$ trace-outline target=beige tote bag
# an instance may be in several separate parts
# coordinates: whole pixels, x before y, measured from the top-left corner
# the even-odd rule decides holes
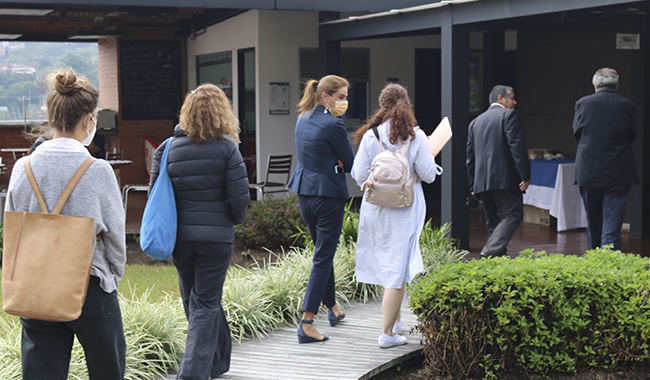
[[[23,317],[41,320],[63,322],[78,319],[81,314],[86,295],[94,253],[93,244],[95,240],[93,218],[59,215],[63,207],[74,188],[94,159],[89,157],[77,171],[59,199],[53,211],[49,213],[27,158],[25,162],[25,170],[43,213],[15,212],[5,212],[4,242],[2,275],[3,309],[7,313]]]

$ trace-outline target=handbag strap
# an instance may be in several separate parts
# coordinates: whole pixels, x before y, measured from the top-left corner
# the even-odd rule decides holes
[[[171,145],[174,138],[174,136],[173,136],[168,139],[164,150],[161,159],[159,169],[160,167],[159,174],[159,175],[163,173],[167,173],[168,159],[168,157]]]
[[[92,157],[88,157],[78,169],[64,190],[61,196],[57,202],[51,214],[59,214],[77,184],[88,168],[96,159]],[[42,213],[48,213],[47,206],[42,195],[35,178],[29,162],[30,157],[27,157],[24,164],[27,177],[38,200]]]

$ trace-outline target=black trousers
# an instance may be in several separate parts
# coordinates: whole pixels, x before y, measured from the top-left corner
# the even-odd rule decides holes
[[[580,186],[580,190],[587,216],[588,222],[587,231],[588,249],[592,249],[610,244],[613,244],[614,250],[620,250],[622,239],[621,230],[625,215],[631,186],[596,187],[586,187]]]
[[[336,198],[299,195],[300,208],[302,216],[308,228],[315,245],[313,264],[309,279],[303,304],[302,311],[307,311],[317,314],[322,301],[329,309],[336,304],[335,297],[335,282],[333,266],[333,262],[341,231],[345,209],[345,200]]]
[[[489,237],[481,252],[481,256],[501,256],[506,255],[507,246],[516,230],[523,221],[523,197],[521,193],[516,193],[506,190],[495,190],[480,193],[478,196],[483,202],[483,208],[489,235]]]
[[[91,276],[86,298],[80,318],[70,322],[49,322],[25,318],[21,318],[22,330],[21,348],[23,380],[67,380],[74,337],[75,335],[84,349],[90,380],[124,380],[126,346],[123,329],[121,313],[116,292],[107,293],[102,290],[99,284],[99,278]]]
[[[234,247],[233,243],[205,243],[177,242],[173,255],[173,261],[178,273],[180,290],[187,319],[189,323],[188,327],[185,353],[176,379],[189,380],[204,380],[221,375],[229,370],[232,347],[232,339],[226,316],[222,306],[222,291]]]

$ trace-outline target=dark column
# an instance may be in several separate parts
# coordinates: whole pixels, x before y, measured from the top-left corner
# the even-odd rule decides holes
[[[465,199],[469,194],[469,187],[466,166],[466,153],[467,131],[469,120],[469,28],[465,26],[454,26],[452,14],[454,6],[446,8],[441,17],[442,21],[441,30],[441,51],[442,57],[441,66],[442,116],[448,116],[453,130],[453,137],[442,152],[442,165],[444,169],[444,173],[441,178],[442,194],[442,206],[441,215],[442,223],[451,222],[451,235],[458,241],[460,248],[469,249],[469,210],[465,203]]]
[[[641,184],[632,187],[629,200],[630,222],[630,236],[634,238],[650,238],[650,197],[643,197],[648,192],[644,190],[650,188],[650,155],[645,152],[646,147],[650,147],[650,134],[645,133],[645,110],[650,110],[650,77],[645,74],[650,57],[650,50],[642,43],[639,51],[632,51],[633,69],[633,99],[637,105],[636,112],[636,130],[637,136],[633,145],[633,149],[637,165],[637,169]],[[649,29],[647,22],[650,17],[646,16],[637,16],[638,31],[642,36],[646,36]]]
[[[327,41],[324,34],[319,28],[319,71],[320,77],[332,74],[336,75],[340,75],[341,71],[340,58],[340,41]],[[340,19],[340,12],[319,12],[319,23],[322,22],[331,21]]]
[[[484,60],[483,64],[484,70],[484,83],[481,104],[487,103],[487,97],[491,89],[496,85],[502,84],[511,85],[506,79],[507,75],[505,72],[505,34],[503,30],[493,30],[484,34]],[[487,107],[481,107],[481,112]]]

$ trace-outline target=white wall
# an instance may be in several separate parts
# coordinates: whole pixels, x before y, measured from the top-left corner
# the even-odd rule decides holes
[[[229,50],[233,51],[233,84],[237,84],[237,50],[252,47],[256,48],[257,118],[256,130],[258,169],[258,182],[264,179],[268,155],[275,154],[294,153],[293,167],[296,167],[294,130],[297,117],[297,104],[300,98],[300,87],[299,52],[300,48],[318,48],[318,12],[253,10],[208,28],[207,32],[199,36],[194,40],[188,39],[188,79],[189,89],[196,87],[196,72],[195,61],[197,55],[213,53]],[[369,85],[369,113],[378,108],[378,96],[388,78],[399,78],[399,82],[408,88],[411,96],[414,97],[415,79],[415,48],[440,48],[440,35],[380,39],[344,42],[341,47],[353,47],[370,48],[371,60],[371,81]],[[269,91],[271,82],[289,82],[291,107],[289,115],[269,115]],[[360,196],[360,192],[348,175],[349,188],[353,196]],[[235,113],[237,114],[237,86],[234,86],[233,96]]]
[[[259,30],[258,69],[259,75],[258,79],[259,121],[257,130],[258,152],[258,179],[263,181],[269,154],[281,154],[294,153],[293,169],[297,164],[294,131],[298,115],[296,106],[300,99],[300,92],[299,48],[304,47],[318,47],[318,12],[282,11],[268,11],[260,10],[259,15]],[[271,82],[289,82],[290,110],[288,115],[269,115],[270,87]]]
[[[252,10],[209,27],[204,33],[199,35],[194,39],[187,39],[188,91],[197,87],[196,58],[199,55],[209,54],[227,51],[232,51],[232,65],[233,71],[232,76],[234,105],[233,106],[235,115],[238,114],[237,100],[238,95],[237,80],[237,50],[240,49],[253,47],[258,49],[258,23],[259,14],[257,10]],[[259,63],[259,58],[256,57]]]
[[[378,39],[345,42],[340,46],[345,47],[353,47],[357,48],[362,47],[370,48],[371,62],[371,81],[369,85],[369,102],[370,106],[369,115],[378,108],[378,98],[381,91],[385,85],[388,78],[398,78],[400,84],[406,87],[409,91],[410,96],[414,101],[415,77],[415,49],[418,48],[440,49],[440,35]]]

